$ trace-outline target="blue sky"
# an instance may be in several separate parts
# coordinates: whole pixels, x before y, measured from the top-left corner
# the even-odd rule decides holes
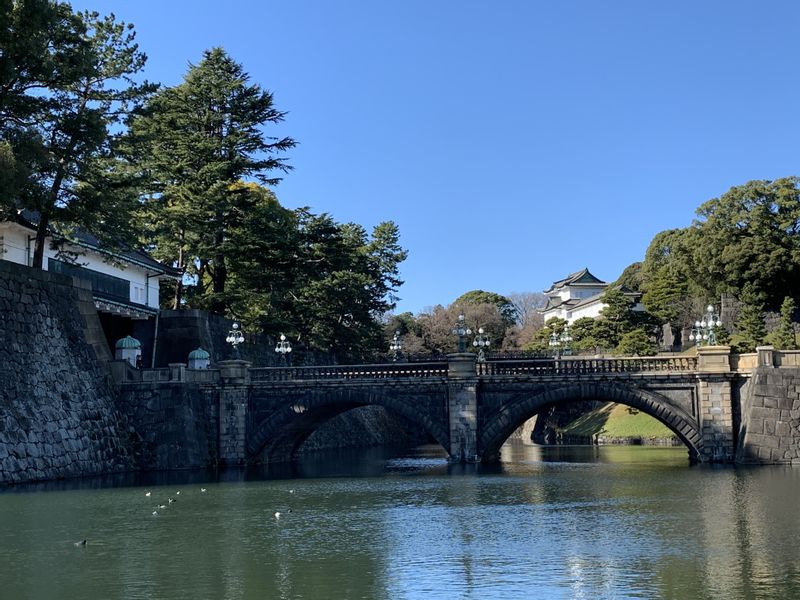
[[[652,235],[664,229],[689,225],[699,204],[745,181],[800,174],[797,164],[800,37],[797,33],[800,3],[720,1],[496,2],[414,0],[394,1],[169,2],[73,1],[75,9],[92,8],[135,24],[141,48],[148,54],[147,78],[170,86],[180,82],[190,62],[198,62],[204,49],[220,45],[249,72],[253,80],[274,93],[276,107],[288,112],[285,123],[267,134],[293,136],[300,144],[287,155],[294,169],[275,190],[284,207],[306,206],[370,228],[382,220],[395,220],[410,256],[401,269],[405,280],[398,309],[416,312],[435,304],[447,304],[467,290],[542,291],[554,280],[586,266],[601,279],[614,280],[627,265],[642,258]]]

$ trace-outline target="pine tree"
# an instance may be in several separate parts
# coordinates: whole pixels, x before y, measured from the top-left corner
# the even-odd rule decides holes
[[[8,30],[5,20],[0,37],[0,131],[12,148],[13,156],[11,178],[18,205],[38,212],[39,216],[32,266],[42,267],[46,240],[52,222],[64,233],[74,226],[88,229],[110,246],[130,235],[129,214],[136,205],[136,194],[126,173],[117,163],[119,134],[114,131],[153,88],[149,83],[134,83],[131,77],[143,69],[146,57],[138,48],[132,26],[116,22],[114,16],[101,17],[96,13],[73,14],[68,4],[29,1],[12,4]]]

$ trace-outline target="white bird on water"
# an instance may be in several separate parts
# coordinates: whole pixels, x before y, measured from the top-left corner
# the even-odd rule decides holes
[[[202,488],[200,489],[201,493],[205,493],[207,490],[206,488]]]
[[[150,497],[151,496],[151,492],[149,491],[148,490],[145,494],[146,497]]]
[[[81,547],[86,546],[87,542],[87,541],[85,538],[84,540],[76,542],[75,541],[73,545],[76,547]]]
[[[152,513],[153,516],[159,516],[158,510],[157,512],[155,509]]]
[[[277,513],[276,511],[274,515],[276,519],[280,519],[282,513],[278,511]]]

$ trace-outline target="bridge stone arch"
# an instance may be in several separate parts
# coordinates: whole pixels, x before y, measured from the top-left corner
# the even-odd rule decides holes
[[[406,419],[428,434],[447,450],[449,446],[449,431],[445,411],[435,411],[436,406],[444,406],[444,402],[431,402],[431,390],[427,389],[416,392],[395,388],[377,389],[373,386],[367,387],[346,388],[330,386],[316,386],[292,395],[290,403],[278,391],[272,399],[262,393],[251,399],[251,404],[269,404],[275,406],[270,410],[254,410],[253,413],[263,415],[255,418],[248,428],[246,447],[248,460],[253,461],[262,456],[266,462],[284,462],[292,460],[296,451],[311,434],[324,423],[338,415],[355,408],[366,406],[379,406]]]
[[[504,406],[489,417],[483,424],[478,441],[478,446],[482,460],[492,460],[499,456],[500,447],[522,423],[545,408],[558,404],[580,400],[599,400],[618,403],[635,408],[655,418],[671,429],[688,448],[691,460],[698,460],[702,455],[703,438],[700,426],[696,419],[672,404],[666,397],[651,391],[631,386],[625,386],[609,382],[582,382],[552,387],[544,391],[540,388],[525,392],[516,393]]]

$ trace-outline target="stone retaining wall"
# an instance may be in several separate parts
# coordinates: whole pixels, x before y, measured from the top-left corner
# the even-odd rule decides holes
[[[217,387],[176,383],[172,384],[143,383],[136,386],[124,386],[117,395],[117,405],[128,421],[132,438],[132,451],[138,470],[160,470],[215,467],[218,463],[217,424],[219,393]]]
[[[85,308],[92,303],[91,292],[69,278],[0,260],[0,483],[23,482],[71,477],[129,470],[133,465],[128,445],[127,427],[122,416],[115,410],[109,375],[93,344],[100,328],[96,313]]]
[[[751,379],[741,390],[742,416],[737,453],[737,462],[752,463],[781,463],[800,464],[800,368],[761,366],[754,371]]]

